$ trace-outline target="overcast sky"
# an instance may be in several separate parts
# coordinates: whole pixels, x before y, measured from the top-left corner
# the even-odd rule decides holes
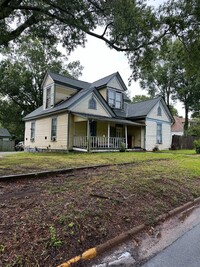
[[[72,61],[79,60],[84,69],[80,78],[80,79],[88,82],[92,82],[99,79],[118,71],[126,85],[130,93],[131,97],[135,95],[142,94],[146,94],[146,91],[141,89],[138,82],[132,82],[131,86],[128,86],[128,79],[131,74],[131,70],[128,64],[128,61],[126,57],[123,52],[118,52],[113,49],[108,48],[103,41],[93,37],[88,36],[87,41],[85,48],[79,47],[70,55],[69,60]],[[165,2],[162,0],[149,0],[149,3],[157,7],[159,4]],[[175,106],[178,110],[180,115],[184,116],[184,112],[182,108],[181,109],[182,104],[176,104]]]

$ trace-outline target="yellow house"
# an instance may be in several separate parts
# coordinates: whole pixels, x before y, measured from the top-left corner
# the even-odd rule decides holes
[[[85,151],[99,151],[118,150],[123,147],[127,149],[147,149],[147,135],[146,123],[149,113],[153,113],[153,109],[156,105],[163,110],[164,120],[162,124],[167,121],[171,128],[172,119],[170,113],[161,97],[149,101],[148,104],[141,102],[140,107],[145,106],[143,114],[139,116],[138,110],[133,110],[136,104],[130,103],[130,100],[126,97],[125,93],[127,89],[119,73],[117,72],[92,83],[82,81],[69,78],[52,72],[48,72],[45,77],[42,85],[43,89],[43,105],[25,117],[25,146],[26,150],[61,150],[68,151],[72,150]],[[169,134],[171,138],[171,132]]]

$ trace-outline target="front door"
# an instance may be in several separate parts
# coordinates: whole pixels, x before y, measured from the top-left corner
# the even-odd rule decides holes
[[[123,137],[123,128],[118,126],[116,126],[116,137]]]
[[[90,136],[96,136],[96,130],[97,126],[96,128],[97,124],[96,121],[90,121]]]

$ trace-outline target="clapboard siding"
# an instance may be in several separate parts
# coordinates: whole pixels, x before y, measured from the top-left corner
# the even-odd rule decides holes
[[[95,115],[106,116],[110,117],[110,116],[104,107],[97,98],[94,94],[89,94],[82,99],[81,103],[79,102],[70,109],[74,112],[75,112],[91,114]],[[95,99],[96,103],[97,104],[96,109],[90,109],[88,108],[89,100],[93,97]]]
[[[34,148],[36,147],[39,148],[59,149],[63,150],[67,149],[67,138],[68,130],[67,132],[68,122],[68,114],[62,114],[53,117],[49,117],[35,120],[35,140],[33,141],[30,140],[31,132],[31,121],[26,122],[25,129],[25,147]],[[56,141],[51,141],[51,119],[55,117],[57,118],[57,134]]]

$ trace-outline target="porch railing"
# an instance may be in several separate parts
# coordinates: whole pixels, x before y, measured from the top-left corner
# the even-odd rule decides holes
[[[83,148],[87,149],[88,147],[91,149],[119,149],[121,145],[121,143],[125,143],[126,141],[126,139],[121,137],[103,137],[93,136],[89,137],[89,141],[87,137],[88,136],[74,136],[74,139],[73,146],[77,148]]]

